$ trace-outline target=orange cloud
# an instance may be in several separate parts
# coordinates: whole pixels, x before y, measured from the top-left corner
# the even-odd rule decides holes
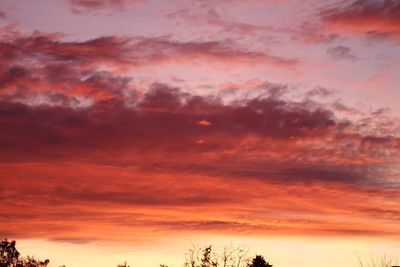
[[[393,181],[398,175],[395,165],[400,157],[400,143],[397,120],[384,121],[379,113],[365,115],[336,101],[332,103],[311,101],[310,97],[323,97],[332,93],[327,89],[310,90],[296,100],[286,97],[287,86],[254,80],[240,84],[229,82],[221,87],[234,89],[203,95],[159,82],[139,90],[133,82],[133,78],[124,74],[124,68],[137,69],[166,62],[193,61],[233,63],[264,62],[278,66],[296,66],[296,61],[246,49],[226,41],[176,41],[166,38],[123,38],[112,36],[77,42],[63,41],[60,36],[36,33],[28,36],[18,36],[0,42],[0,164],[0,198],[0,235],[14,237],[35,237],[76,242],[99,240],[123,241],[128,240],[149,241],[169,234],[221,232],[225,234],[258,235],[399,235],[398,216],[398,186]],[[362,117],[357,121],[336,116],[338,109],[356,113]],[[333,51],[336,56],[351,56],[350,50],[341,48]],[[228,100],[223,94],[237,93]]]
[[[13,98],[3,98],[0,105],[1,149],[0,157],[1,197],[4,201],[0,204],[1,216],[1,235],[19,237],[22,231],[25,236],[80,242],[102,239],[124,241],[129,239],[150,240],[185,232],[198,233],[218,232],[227,234],[252,235],[360,235],[397,236],[400,230],[397,225],[398,201],[395,197],[400,191],[392,182],[397,173],[392,167],[399,158],[400,141],[396,134],[394,120],[392,133],[387,127],[383,132],[364,131],[380,121],[379,113],[361,123],[338,119],[329,106],[311,102],[294,102],[277,93],[277,84],[265,88],[262,95],[224,103],[216,97],[194,95],[163,84],[155,84],[145,92],[118,99],[100,100],[86,107],[76,108],[61,100],[56,106],[45,103],[31,105],[29,101],[16,103]],[[204,126],[212,121],[212,127],[198,127],[201,120]],[[113,236],[103,237],[103,232],[112,232]]]
[[[142,167],[106,166],[70,162],[55,165],[47,163],[2,164],[0,175],[8,185],[6,189],[1,189],[1,195],[4,200],[0,205],[2,212],[1,228],[3,233],[16,238],[20,237],[43,238],[59,241],[80,242],[103,240],[114,242],[149,242],[187,233],[211,233],[259,236],[291,235],[304,236],[347,236],[362,235],[389,236],[394,237],[399,235],[398,218],[399,207],[395,197],[400,191],[394,188],[362,187],[327,183],[305,184],[270,183],[256,180],[241,180],[218,176],[168,171],[148,171]]]
[[[204,126],[208,126],[212,125],[212,123],[205,119],[198,121],[198,125]]]

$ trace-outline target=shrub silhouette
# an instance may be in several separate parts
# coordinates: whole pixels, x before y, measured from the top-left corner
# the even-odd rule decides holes
[[[260,255],[256,255],[256,256],[252,261],[252,262],[248,264],[248,267],[271,267],[274,266],[265,261],[265,259]]]
[[[357,254],[357,259],[358,257],[360,267],[399,267],[395,260],[389,256],[384,255],[379,257],[380,256],[375,257],[371,255],[369,261],[364,263]]]

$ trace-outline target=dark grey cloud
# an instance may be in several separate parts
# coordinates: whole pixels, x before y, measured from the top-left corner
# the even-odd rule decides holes
[[[356,55],[355,55],[350,47],[339,45],[341,46],[337,46],[328,48],[327,53],[332,59],[339,60],[349,60],[353,61],[358,59]]]

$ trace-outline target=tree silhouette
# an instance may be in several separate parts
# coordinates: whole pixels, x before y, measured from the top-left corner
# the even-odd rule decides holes
[[[248,249],[241,247],[236,247],[231,245],[224,247],[223,251],[218,253],[214,252],[210,246],[203,248],[197,246],[193,246],[186,254],[186,260],[183,267],[247,267],[250,260],[247,256]]]
[[[183,265],[186,267],[214,267],[218,266],[217,259],[216,259],[214,254],[212,254],[212,250],[211,246],[208,246],[203,249],[196,247],[194,247],[188,251],[185,264]]]
[[[233,246],[232,244],[229,246],[225,246],[223,250],[221,257],[220,255],[221,263],[220,267],[246,267],[248,262],[251,260],[247,257],[248,252],[248,248],[240,246]]]
[[[8,242],[6,238],[5,240],[0,241],[0,267],[16,266],[20,254],[16,249],[15,244],[16,246],[16,242],[14,241]]]
[[[19,258],[20,254],[16,248],[16,242],[15,240],[11,241],[11,242],[6,239],[0,241],[0,267],[46,267],[50,261],[47,259],[44,261],[37,260],[32,257],[23,258]]]
[[[124,264],[118,264],[117,267],[129,267],[131,266],[127,265],[127,263],[125,260]]]
[[[216,261],[212,259],[211,250],[212,252],[211,246],[210,244],[210,246],[206,247],[203,252],[203,256],[201,260],[201,267],[216,267],[218,265]]]
[[[274,266],[265,261],[264,257],[260,255],[256,255],[255,259],[254,257],[252,261],[252,262],[248,264],[248,267],[270,267]]]
[[[232,245],[229,247],[225,247],[222,253],[220,254],[213,252],[211,246],[209,246],[202,248],[195,246],[186,254],[186,261],[184,265],[186,267],[273,267],[260,255],[256,255],[251,262],[247,255],[248,250],[241,247],[233,247]],[[16,248],[16,241],[9,241],[6,239],[0,239],[0,267],[47,267],[49,260],[41,261],[29,256],[27,257],[20,257],[20,254]],[[122,264],[117,265],[117,267],[131,267],[125,262]],[[161,264],[160,267],[168,267],[167,265]],[[59,267],[66,267],[64,265]]]

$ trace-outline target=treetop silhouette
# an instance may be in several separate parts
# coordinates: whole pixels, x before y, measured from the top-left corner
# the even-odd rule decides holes
[[[16,248],[16,241],[11,241],[11,242],[6,239],[0,241],[0,267],[46,267],[50,261],[47,259],[44,261],[37,260],[32,257],[20,258],[20,254]]]
[[[252,262],[248,264],[248,267],[271,267],[274,266],[268,263],[270,262],[266,262],[262,255],[256,255],[256,256],[252,261]]]

